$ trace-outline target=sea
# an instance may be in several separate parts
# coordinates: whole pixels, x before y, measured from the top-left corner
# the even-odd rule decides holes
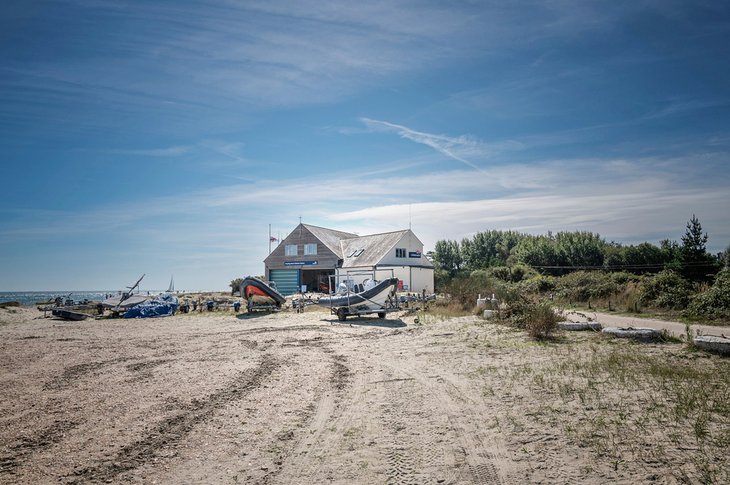
[[[41,291],[19,292],[0,292],[0,302],[16,301],[25,306],[32,306],[40,302],[45,302],[54,299],[59,296],[65,299],[71,299],[75,301],[81,301],[85,300],[94,301],[100,301],[111,295],[115,296],[120,294],[120,290],[94,290],[92,291]],[[140,293],[144,294],[157,295],[164,290],[146,290]]]

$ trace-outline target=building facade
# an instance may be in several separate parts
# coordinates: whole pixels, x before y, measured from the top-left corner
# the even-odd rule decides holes
[[[285,295],[292,294],[298,291],[329,291],[329,282],[361,283],[365,279],[374,277],[379,280],[393,276],[398,278],[400,289],[405,291],[433,293],[434,284],[434,267],[423,253],[423,244],[410,229],[364,236],[300,223],[271,253],[264,261],[266,279],[275,283],[278,290]]]

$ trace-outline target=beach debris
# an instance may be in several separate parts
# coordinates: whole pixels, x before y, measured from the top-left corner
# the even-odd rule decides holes
[[[0,308],[17,307],[21,306],[20,305],[20,302],[16,301],[9,301],[5,302],[0,302]]]
[[[558,322],[558,328],[562,330],[571,331],[583,331],[588,330],[597,331],[601,331],[602,325],[597,322],[584,321],[580,322]]]
[[[649,342],[661,340],[663,335],[661,331],[656,329],[643,327],[606,327],[601,330],[602,333],[618,338],[628,338],[643,342]]]
[[[704,335],[700,336],[696,336],[693,340],[695,345],[703,350],[730,356],[730,338],[723,335],[721,336],[715,336]]]

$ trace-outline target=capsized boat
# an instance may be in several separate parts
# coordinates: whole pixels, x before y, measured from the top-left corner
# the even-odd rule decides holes
[[[89,315],[84,313],[78,312],[71,310],[60,308],[55,308],[50,311],[52,311],[52,315],[65,320],[81,321],[89,317]]]
[[[286,298],[276,290],[260,279],[252,276],[247,276],[242,282],[240,286],[240,295],[248,301],[253,301],[259,304],[273,304],[279,307],[286,302]]]
[[[150,300],[136,305],[125,312],[124,318],[152,318],[170,316],[174,315],[178,307],[178,299],[174,296],[167,293],[163,293]]]
[[[384,308],[387,300],[390,296],[394,295],[399,281],[398,278],[389,278],[379,282],[372,280],[367,281],[362,285],[358,285],[359,292],[355,292],[347,290],[333,295],[320,298],[316,304],[335,308],[343,308],[361,310],[379,310]]]

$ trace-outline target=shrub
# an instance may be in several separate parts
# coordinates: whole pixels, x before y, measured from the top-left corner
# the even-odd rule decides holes
[[[522,281],[528,278],[532,278],[539,275],[537,271],[531,267],[523,264],[516,264],[511,267],[511,281],[517,283]]]
[[[511,281],[511,275],[510,268],[506,266],[497,266],[488,269],[488,274],[495,278],[499,279],[506,282]]]
[[[510,319],[511,323],[516,327],[526,329],[531,338],[538,339],[542,339],[549,338],[551,334],[557,330],[557,323],[563,319],[554,310],[550,302],[546,301],[535,303],[521,297],[520,299],[511,303],[510,307],[512,311]]]
[[[587,301],[591,299],[602,298],[607,298],[617,293],[619,289],[619,284],[612,278],[610,274],[603,271],[595,271],[591,272],[583,271],[578,271],[558,278],[556,287],[560,296],[571,301]]]
[[[679,310],[686,308],[694,291],[691,283],[685,279],[677,272],[670,270],[664,270],[650,278],[646,278],[642,283],[640,289],[640,302],[645,305],[651,305],[657,307],[666,309]]]
[[[724,269],[717,275],[713,285],[707,290],[694,296],[691,300],[685,312],[685,316],[696,317],[704,317],[713,319],[724,318],[730,318],[730,269]]]
[[[450,280],[443,288],[444,292],[450,295],[451,302],[458,304],[465,310],[471,310],[476,304],[477,295],[491,295],[492,293],[501,294],[503,293],[502,285],[497,281],[489,276],[487,272],[483,270],[477,270],[468,275],[460,275]]]
[[[552,276],[538,275],[520,281],[518,285],[519,290],[528,294],[539,294],[554,291],[556,287],[556,278]]]
[[[642,278],[640,276],[627,272],[615,272],[609,273],[612,280],[618,285],[626,285],[630,283],[635,283],[641,281]]]

